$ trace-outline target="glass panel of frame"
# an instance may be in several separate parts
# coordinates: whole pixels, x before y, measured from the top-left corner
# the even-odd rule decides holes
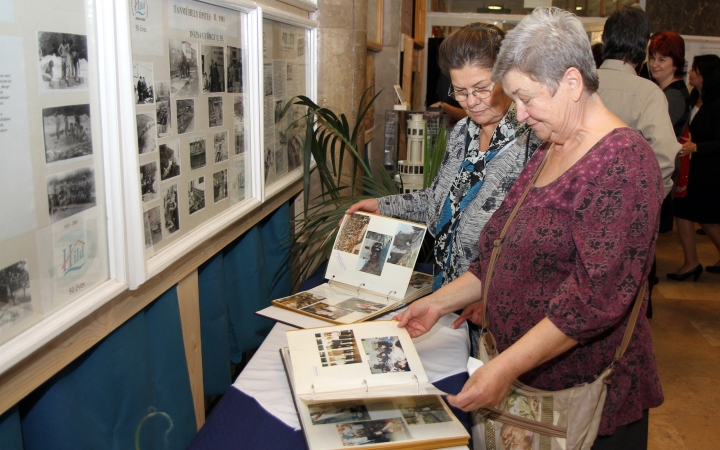
[[[148,0],[141,2],[129,0],[133,67],[131,81],[134,94],[138,160],[144,224],[146,256],[150,256],[229,208],[247,198],[250,172],[246,155],[244,99],[247,94],[244,81],[246,77],[246,13],[192,0]]]
[[[95,1],[89,0],[0,0],[0,152],[2,159],[0,166],[0,309],[0,344],[6,341],[109,279],[108,257],[107,214],[104,189],[103,158],[99,93]]]
[[[310,64],[308,48],[309,34],[308,29],[264,18],[262,35],[263,55],[263,133],[264,150],[263,165],[266,188],[292,173],[299,174],[302,162],[302,147],[305,137],[304,107],[293,105],[286,108],[288,102],[298,95],[308,95],[310,78]]]

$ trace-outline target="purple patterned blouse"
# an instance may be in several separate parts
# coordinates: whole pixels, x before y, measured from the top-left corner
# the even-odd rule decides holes
[[[610,364],[621,341],[640,283],[646,281],[652,264],[663,192],[662,178],[657,161],[650,146],[640,133],[629,128],[617,128],[604,137],[572,167],[550,184],[530,191],[509,228],[490,285],[488,310],[490,326],[501,352],[505,350],[545,317],[568,336],[579,342],[578,346],[522,375],[519,380],[539,389],[558,390],[591,381]],[[611,435],[617,427],[640,419],[643,410],[661,405],[663,399],[648,321],[645,315],[648,294],[646,292],[633,337],[612,378],[603,412],[599,435]],[[536,152],[498,210],[486,225],[479,239],[479,258],[471,264],[469,271],[484,282],[488,262],[495,240],[547,151],[548,145],[544,144]]]

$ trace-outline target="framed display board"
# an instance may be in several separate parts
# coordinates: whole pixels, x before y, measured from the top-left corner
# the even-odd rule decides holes
[[[293,17],[273,11],[265,10],[263,16],[262,30],[263,132],[263,171],[266,196],[269,190],[281,189],[285,182],[301,175],[302,148],[305,137],[306,123],[303,117],[306,111],[302,107],[295,105],[288,105],[297,95],[312,96],[315,67],[314,51],[315,32],[310,21],[305,22]]]
[[[122,199],[117,195],[120,177],[108,169],[120,161],[116,146],[106,138],[117,130],[106,110],[113,92],[99,74],[112,69],[113,61],[108,60],[104,41],[97,31],[100,24],[112,16],[109,10],[91,0],[5,0],[0,3],[0,152],[3,162],[0,166],[0,185],[4,194],[0,197],[0,344],[11,343],[0,347],[0,372],[65,329],[67,325],[87,315],[94,307],[126,288],[122,262],[124,247],[122,232],[117,236],[112,232],[123,226]],[[31,334],[16,337],[41,321]]]

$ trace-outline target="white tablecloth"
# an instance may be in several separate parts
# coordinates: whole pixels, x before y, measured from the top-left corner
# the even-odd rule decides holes
[[[300,426],[291,395],[279,350],[287,346],[286,331],[295,328],[278,322],[233,385],[233,387],[256,399],[261,406],[271,414],[295,430],[300,430]],[[413,340],[430,382],[434,382],[459,373],[467,372],[467,362],[470,350],[468,331],[466,323],[456,330],[449,328],[458,315],[450,314],[445,316],[426,334]],[[397,311],[377,320],[388,320],[398,313]]]

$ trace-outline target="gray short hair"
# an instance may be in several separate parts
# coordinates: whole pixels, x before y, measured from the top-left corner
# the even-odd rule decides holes
[[[571,66],[577,68],[581,73],[586,91],[592,93],[597,91],[599,83],[598,76],[588,36],[581,21],[573,14],[555,7],[538,7],[530,14],[524,17],[516,27],[508,32],[502,44],[493,72],[493,81],[500,81],[509,71],[514,70],[528,75],[531,79],[545,84],[553,95],[557,90],[564,74]]]

